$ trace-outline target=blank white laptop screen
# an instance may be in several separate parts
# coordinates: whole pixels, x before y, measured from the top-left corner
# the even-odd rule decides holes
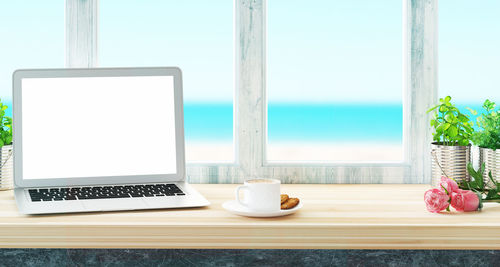
[[[171,174],[176,173],[176,150],[175,129],[174,84],[173,76],[135,76],[131,77],[82,77],[60,78],[22,78],[22,139],[23,179],[29,179],[138,175]]]

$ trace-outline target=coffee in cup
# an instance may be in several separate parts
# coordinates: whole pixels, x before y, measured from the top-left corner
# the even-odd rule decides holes
[[[265,183],[272,184],[276,183],[277,180],[271,179],[257,178],[259,179],[251,179],[246,181],[246,183],[254,184],[257,183]]]

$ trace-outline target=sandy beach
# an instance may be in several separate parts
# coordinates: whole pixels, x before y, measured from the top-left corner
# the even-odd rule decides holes
[[[397,161],[402,160],[403,154],[402,146],[398,145],[388,144],[381,145],[371,144],[358,145],[354,144],[350,145],[342,144],[308,144],[304,145],[280,144],[278,145],[269,145],[267,149],[267,157],[268,161],[321,161],[319,162],[332,161]]]
[[[231,143],[191,143],[186,143],[186,161],[189,163],[194,163],[217,162],[222,162],[226,163],[233,162],[235,158],[233,144]]]
[[[320,162],[347,161],[400,161],[403,157],[403,149],[401,145],[391,144],[348,144],[299,144],[274,144],[267,146],[267,161],[284,161],[307,162],[316,161]],[[207,144],[197,143],[186,146],[186,160],[189,162],[230,162],[234,161],[234,149],[231,143]]]

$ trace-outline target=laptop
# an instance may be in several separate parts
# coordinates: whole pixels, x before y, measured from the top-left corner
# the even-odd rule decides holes
[[[152,209],[208,206],[209,202],[186,182],[182,86],[181,69],[174,67],[153,68],[44,69],[18,70],[13,73],[13,128],[15,200],[21,214],[36,214]]]

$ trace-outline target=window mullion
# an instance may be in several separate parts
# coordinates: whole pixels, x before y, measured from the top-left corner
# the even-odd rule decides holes
[[[65,12],[66,14],[66,26],[65,30],[66,34],[66,67],[75,68],[87,68],[97,66],[97,48],[98,26],[98,0],[66,0]]]
[[[407,136],[405,143],[407,152],[408,160],[411,164],[411,173],[405,174],[404,183],[430,183],[431,166],[430,153],[430,145],[432,138],[431,131],[429,125],[431,114],[427,114],[426,110],[437,101],[438,81],[437,71],[438,57],[437,53],[438,45],[437,41],[438,25],[438,0],[420,1],[408,0],[407,9],[407,27],[408,31],[406,35],[407,40],[406,45],[409,46],[406,54],[409,59],[405,63],[407,70],[407,80],[405,86],[408,87],[406,101],[405,120],[410,120],[405,123],[405,139]]]
[[[238,162],[242,171],[245,176],[250,177],[258,175],[259,168],[263,165],[264,148],[264,137],[265,139],[264,125],[265,121],[264,116],[265,95],[263,87],[264,83],[265,63],[264,52],[265,54],[265,27],[264,0],[237,0],[237,29],[238,29],[236,37],[239,42],[237,49],[237,70],[238,76],[237,81],[237,130]]]

